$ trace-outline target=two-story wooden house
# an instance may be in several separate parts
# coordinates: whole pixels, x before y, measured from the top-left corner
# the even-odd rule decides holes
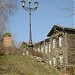
[[[67,70],[67,68],[74,66],[75,66],[75,29],[73,28],[68,28],[55,25],[54,25],[50,31],[47,36],[50,37],[51,50],[52,56],[52,64],[58,68],[62,68],[64,71],[64,69]]]

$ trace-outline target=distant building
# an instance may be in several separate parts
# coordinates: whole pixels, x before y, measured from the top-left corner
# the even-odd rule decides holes
[[[50,38],[48,38],[44,40],[34,44],[34,49],[35,47],[34,51],[35,49],[35,56],[38,56],[43,58],[44,62],[51,64],[52,63],[51,60],[51,51]]]
[[[28,44],[26,42],[22,42],[20,49],[22,50],[22,55],[29,55]]]
[[[35,44],[34,43],[35,49],[35,53],[36,51],[39,52],[46,54],[49,52],[50,52],[50,47],[49,49],[50,43],[50,39],[48,39],[50,38],[46,39]]]

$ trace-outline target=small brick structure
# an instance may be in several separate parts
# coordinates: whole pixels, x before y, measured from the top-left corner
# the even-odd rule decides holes
[[[5,33],[3,36],[3,42],[4,54],[10,54],[11,42],[11,33]]]
[[[5,51],[4,52],[5,54],[9,54],[10,53],[11,41],[11,33],[5,33],[3,36],[3,46]]]
[[[6,33],[2,36],[4,36],[3,41],[3,46],[7,48],[11,47],[11,33]]]

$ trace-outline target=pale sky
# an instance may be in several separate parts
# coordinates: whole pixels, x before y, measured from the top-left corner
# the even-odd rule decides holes
[[[47,38],[48,31],[49,32],[54,24],[58,24],[60,26],[74,27],[74,16],[69,16],[71,12],[60,9],[57,7],[63,8],[67,8],[74,7],[74,0],[32,0],[31,7],[34,7],[34,2],[37,1],[39,2],[39,6],[37,10],[33,12],[32,13],[32,38],[33,42],[37,42],[45,39]],[[14,16],[11,16],[10,21],[9,19],[10,22],[8,26],[11,33],[15,35],[12,36],[16,35],[15,36],[16,41],[21,42],[26,41],[24,42],[28,42],[29,40],[29,16],[28,12],[23,9],[21,5],[21,0],[18,0],[18,10],[19,11],[15,12]],[[26,6],[28,6],[28,0],[26,0]]]

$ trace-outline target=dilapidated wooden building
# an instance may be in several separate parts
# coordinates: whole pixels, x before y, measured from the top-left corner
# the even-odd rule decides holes
[[[35,44],[35,50],[40,51],[38,52],[43,52],[45,56],[46,54],[47,57],[45,58],[47,58],[49,63],[54,66],[60,70],[61,70],[65,73],[63,74],[69,73],[67,69],[73,69],[74,66],[75,68],[75,29],[74,28],[70,28],[56,25],[55,24],[47,35],[48,38],[49,36],[49,39],[47,39]],[[46,41],[47,40],[49,41]]]
[[[73,75],[75,71],[74,72],[75,68],[75,29],[74,28],[70,28],[56,25],[54,25],[47,35],[48,38],[36,43],[34,43],[33,51],[33,55],[36,56],[42,57],[45,63],[47,63],[51,65],[52,65],[58,69],[64,74]],[[27,50],[28,48],[29,47],[25,44],[26,43],[21,43],[24,44],[26,46],[28,47],[26,47],[22,49],[25,49],[26,48],[26,51],[28,51],[30,50]]]
[[[60,69],[65,70],[66,70],[66,73],[69,73],[67,69],[68,68],[69,69],[74,67],[75,65],[75,29],[73,28],[62,27],[60,26],[54,25],[52,29],[50,31],[47,36],[50,37],[51,49],[52,53],[51,51],[52,55],[53,65]],[[64,70],[63,72],[65,72]]]
[[[75,29],[71,28],[62,27],[60,26],[54,25],[52,29],[50,31],[47,36],[51,38],[50,39],[52,54],[53,54],[55,58],[57,58],[62,55],[63,57],[63,65],[67,66],[70,65],[75,65]]]

